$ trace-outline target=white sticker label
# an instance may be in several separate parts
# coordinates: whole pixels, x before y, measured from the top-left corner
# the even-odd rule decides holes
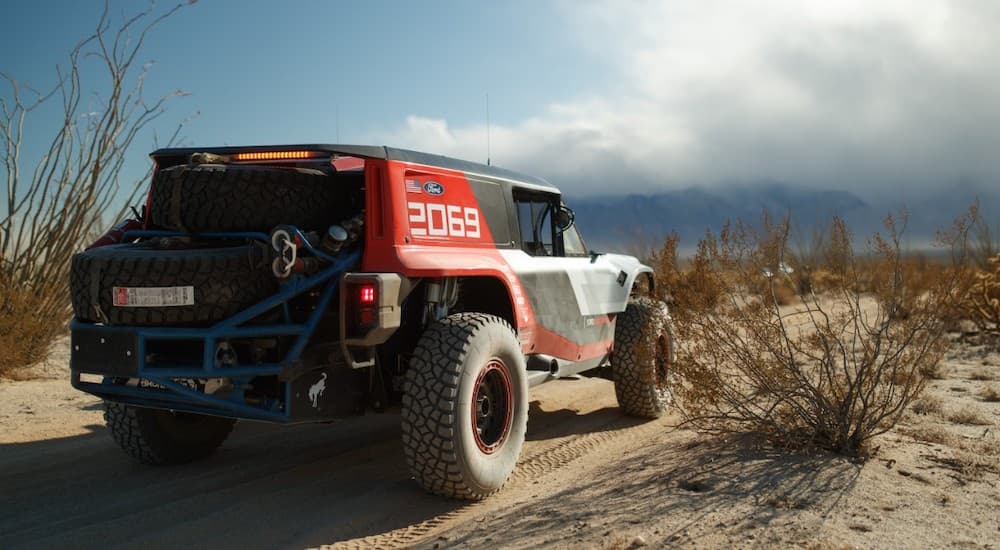
[[[180,287],[113,287],[113,305],[119,307],[161,307],[194,305],[194,286],[182,286]]]

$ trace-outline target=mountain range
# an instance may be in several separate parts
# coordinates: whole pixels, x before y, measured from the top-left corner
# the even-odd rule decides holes
[[[978,200],[983,221],[996,229],[1000,224],[1000,191],[962,185],[916,194],[864,199],[851,192],[839,190],[814,190],[781,183],[763,182],[755,184],[714,188],[696,187],[645,194],[609,195],[577,198],[565,197],[576,214],[577,223],[591,249],[639,253],[659,246],[665,236],[674,231],[680,235],[682,252],[692,250],[707,229],[716,232],[728,221],[740,219],[751,223],[758,222],[765,210],[776,217],[790,215],[793,231],[808,236],[814,227],[827,226],[834,215],[844,218],[858,243],[863,244],[865,237],[881,229],[885,215],[906,212],[908,220],[904,235],[906,246],[916,249],[930,248],[937,230],[947,227]]]

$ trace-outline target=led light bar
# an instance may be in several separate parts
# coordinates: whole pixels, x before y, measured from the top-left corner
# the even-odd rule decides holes
[[[255,161],[278,160],[291,160],[317,158],[325,156],[321,153],[310,151],[264,151],[260,152],[244,152],[233,154],[233,160],[238,161]]]

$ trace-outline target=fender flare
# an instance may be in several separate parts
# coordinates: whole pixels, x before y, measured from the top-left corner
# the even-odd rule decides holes
[[[629,276],[626,284],[629,290],[629,294],[631,294],[634,287],[641,275],[648,281],[650,295],[655,291],[655,273],[652,268],[641,263]]]
[[[614,254],[605,254],[604,256],[613,268],[618,271],[619,275],[617,282],[620,286],[617,302],[610,313],[619,313],[625,310],[638,279],[643,276],[648,282],[651,290],[655,287],[654,272],[653,268],[642,263],[633,256]],[[624,281],[620,278],[625,275]]]

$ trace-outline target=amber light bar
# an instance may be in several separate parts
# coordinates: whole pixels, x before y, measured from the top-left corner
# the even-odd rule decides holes
[[[310,151],[266,151],[264,152],[245,152],[233,154],[233,160],[239,161],[285,160],[304,159],[317,158],[323,156],[321,153]]]

